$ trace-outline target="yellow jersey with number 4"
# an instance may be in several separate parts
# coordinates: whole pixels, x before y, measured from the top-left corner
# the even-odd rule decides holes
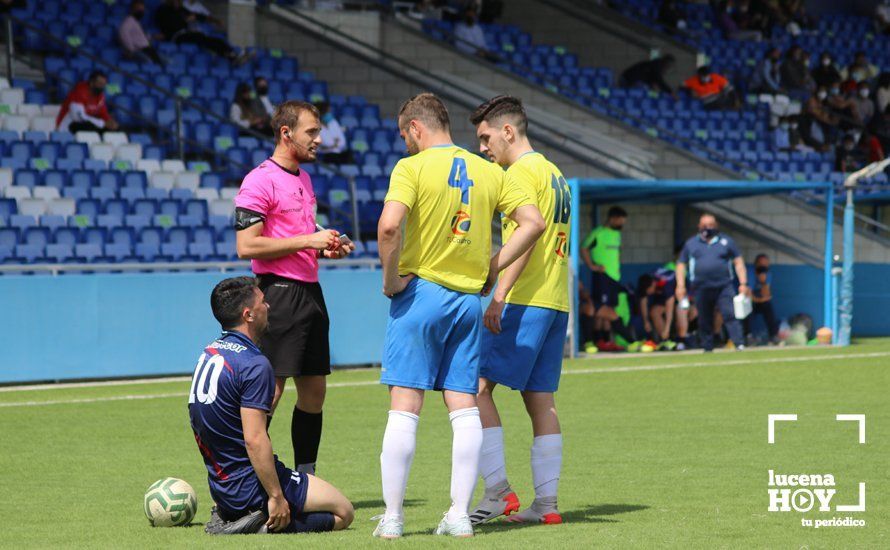
[[[429,148],[417,154],[399,161],[392,173],[385,201],[397,201],[408,207],[409,211],[405,225],[399,267],[400,276],[412,273],[424,279],[459,292],[478,293],[487,279],[491,250],[491,222],[496,210],[508,216],[518,207],[535,203],[532,190],[523,182],[506,185],[504,171],[499,167],[455,145],[443,145]]]
[[[530,152],[519,158],[506,172],[507,185],[519,186],[532,189],[537,204],[547,227],[533,249],[527,265],[506,297],[506,303],[547,308],[569,312],[569,291],[568,287],[570,218],[571,214],[571,194],[567,183],[558,168],[540,153]],[[503,221],[503,242],[507,241],[516,228],[515,222],[505,217]]]

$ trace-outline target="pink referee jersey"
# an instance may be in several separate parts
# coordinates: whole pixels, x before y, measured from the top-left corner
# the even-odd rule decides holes
[[[317,230],[315,226],[316,199],[309,174],[302,170],[296,173],[285,169],[268,158],[245,177],[234,200],[235,207],[251,211],[264,218],[262,236],[273,238],[284,238],[313,233]],[[290,279],[307,282],[318,282],[318,267],[317,250],[305,249],[277,259],[255,259],[251,261],[254,274],[272,274]]]

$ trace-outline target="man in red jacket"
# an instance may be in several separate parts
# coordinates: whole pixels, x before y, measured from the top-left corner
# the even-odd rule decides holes
[[[81,131],[93,131],[100,132],[117,130],[119,126],[115,119],[109,113],[105,99],[105,88],[107,84],[107,76],[100,71],[92,71],[87,81],[82,81],[75,85],[62,104],[56,123],[58,130],[74,132]]]

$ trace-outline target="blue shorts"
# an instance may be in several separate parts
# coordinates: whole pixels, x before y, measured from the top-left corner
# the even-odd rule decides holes
[[[211,495],[216,503],[221,518],[226,521],[234,521],[250,513],[261,509],[268,514],[267,505],[268,497],[256,474],[252,472],[233,482],[237,486],[230,489],[247,498],[235,500],[230,499],[225,495],[218,492],[211,485]],[[290,470],[274,456],[276,471],[284,496],[290,507],[292,518],[301,513],[306,502],[309,480],[307,474]]]
[[[446,390],[476,394],[478,386],[482,316],[480,295],[462,293],[416,277],[411,281],[403,292],[392,298],[384,346],[381,377],[382,384],[427,390]]]
[[[558,389],[568,322],[568,313],[541,307],[517,305],[507,303],[502,314],[501,332],[497,335],[483,329],[482,341],[483,355],[481,376],[502,385],[521,391],[554,392]]]

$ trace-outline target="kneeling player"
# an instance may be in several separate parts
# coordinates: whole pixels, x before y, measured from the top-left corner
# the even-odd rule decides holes
[[[520,101],[510,96],[498,96],[480,106],[470,119],[476,127],[481,151],[505,169],[508,184],[531,188],[535,195],[535,201],[546,223],[546,229],[534,247],[502,272],[484,319],[488,331],[483,331],[481,371],[478,400],[483,432],[480,471],[485,483],[485,495],[469,517],[474,524],[519,511],[519,501],[507,481],[501,420],[491,394],[498,383],[520,391],[533,426],[534,440],[531,450],[531,462],[536,498],[529,508],[507,519],[516,522],[562,523],[562,518],[557,509],[557,490],[562,458],[562,438],[554,400],[559,381],[568,319],[568,258],[571,205],[569,187],[557,167],[532,149],[527,137],[527,117]],[[504,218],[503,237],[507,240],[515,229],[515,223]]]
[[[317,477],[288,469],[274,456],[267,430],[267,418],[272,405],[275,383],[272,367],[255,343],[266,329],[268,307],[254,277],[239,277],[224,280],[215,287],[211,295],[211,308],[223,331],[222,335],[204,349],[196,367],[189,396],[189,414],[195,438],[207,468],[211,496],[216,504],[215,516],[207,526],[209,533],[238,533],[263,531],[286,532],[313,532],[345,529],[352,521],[355,512],[350,502],[332,485]]]

